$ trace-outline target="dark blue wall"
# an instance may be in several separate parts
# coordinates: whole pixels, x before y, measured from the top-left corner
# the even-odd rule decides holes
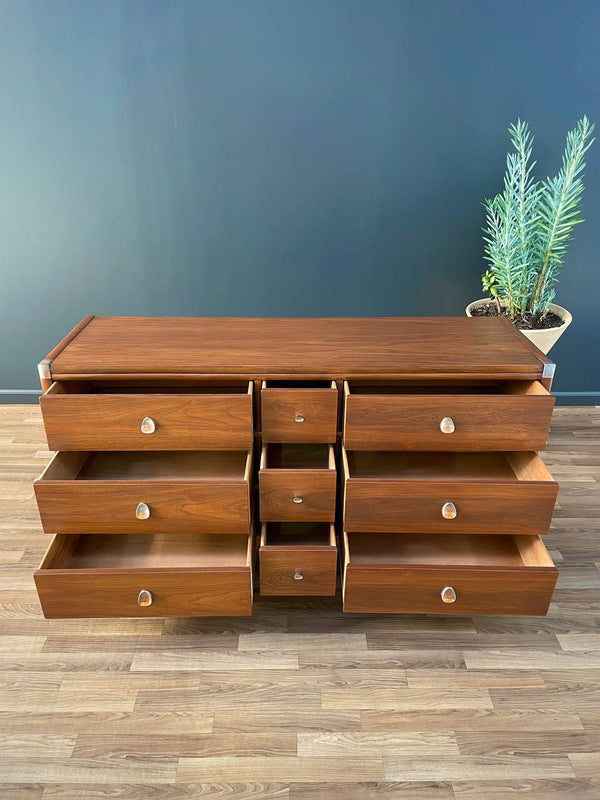
[[[600,123],[600,2],[594,0],[223,0],[5,0],[0,3],[0,388],[35,388],[37,360],[84,314],[282,315],[376,315],[461,314],[466,303],[480,296],[482,199],[499,190],[507,144],[506,125],[519,116],[528,119],[537,135],[537,155],[541,173],[557,169],[565,132],[583,112]],[[558,291],[558,300],[574,313],[574,323],[553,352],[558,364],[557,390],[600,393],[596,356],[600,349],[598,257],[600,250],[600,144],[590,153],[584,214],[591,222],[579,228]]]

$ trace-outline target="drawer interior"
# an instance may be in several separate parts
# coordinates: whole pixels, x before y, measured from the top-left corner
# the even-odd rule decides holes
[[[187,534],[182,535],[160,534],[127,534],[111,536],[100,534],[58,534],[54,539],[40,567],[41,570],[94,570],[98,569],[125,570],[185,568],[227,568],[248,566],[249,535]]]
[[[530,481],[553,482],[553,478],[537,454],[530,452],[416,452],[390,451],[347,451],[343,450],[346,478],[397,480],[510,482],[519,481]]]
[[[138,395],[143,394],[176,395],[188,394],[195,395],[227,395],[236,394],[243,395],[252,393],[252,383],[247,381],[241,382],[227,382],[209,383],[198,381],[159,381],[155,379],[148,382],[114,381],[101,382],[89,381],[60,381],[53,383],[44,396],[46,397],[64,394],[118,395]]]
[[[539,536],[519,535],[488,535],[432,534],[424,535],[402,534],[377,534],[345,533],[346,562],[363,566],[408,566],[479,567],[509,568],[520,567],[555,567]]]
[[[237,482],[249,480],[251,467],[251,454],[245,451],[166,451],[114,452],[65,452],[57,453],[40,477],[39,481],[64,480],[112,481],[142,480],[146,481],[159,480],[181,481],[212,480],[223,482],[232,481]]]
[[[278,388],[287,389],[336,389],[335,381],[322,380],[304,381],[294,380],[296,381],[284,380],[268,380],[262,382],[262,389]]]
[[[444,382],[439,381],[407,382],[399,382],[391,384],[378,384],[372,383],[366,384],[350,381],[345,384],[346,395],[396,395],[400,396],[421,395],[433,396],[438,395],[528,395],[549,396],[548,391],[537,381],[463,381]]]
[[[312,444],[286,443],[284,444],[267,444],[263,446],[260,465],[260,469],[291,469],[295,470],[310,469],[335,469],[335,459],[332,445],[316,443]]]
[[[334,525],[327,522],[270,522],[262,524],[261,541],[261,547],[274,546],[285,548],[312,547],[316,546],[327,547],[336,547]]]

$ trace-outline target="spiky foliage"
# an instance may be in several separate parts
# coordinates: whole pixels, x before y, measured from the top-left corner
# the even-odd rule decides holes
[[[527,314],[543,317],[554,297],[554,287],[575,225],[581,222],[580,205],[584,187],[582,180],[585,164],[584,157],[592,142],[593,126],[585,115],[568,134],[560,172],[553,178],[548,178],[540,184],[534,180],[532,156],[533,138],[526,122],[518,121],[508,129],[514,149],[507,157],[503,191],[491,200],[485,200],[486,226],[484,230],[484,256],[490,266],[482,278],[484,288],[514,318]]]

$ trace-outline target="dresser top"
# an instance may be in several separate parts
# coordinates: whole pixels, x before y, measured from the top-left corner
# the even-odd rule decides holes
[[[297,375],[319,377],[397,376],[498,375],[535,378],[541,376],[546,359],[506,319],[453,317],[305,318],[90,317],[86,318],[49,354],[47,364],[54,379],[82,376],[122,375],[127,376],[191,374],[265,377]]]

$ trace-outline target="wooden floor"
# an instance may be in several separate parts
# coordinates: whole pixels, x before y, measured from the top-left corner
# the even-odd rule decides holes
[[[249,619],[101,620],[46,621],[42,618],[31,576],[48,542],[40,527],[30,484],[48,460],[39,413],[35,406],[0,406],[0,800],[51,798],[133,798],[140,800],[187,798],[276,798],[283,800],[450,800],[505,800],[514,796],[599,800],[600,789],[600,408],[558,408],[546,460],[562,487],[548,546],[562,573],[548,618],[375,616],[341,616],[339,599],[286,601],[259,598],[255,616]]]

